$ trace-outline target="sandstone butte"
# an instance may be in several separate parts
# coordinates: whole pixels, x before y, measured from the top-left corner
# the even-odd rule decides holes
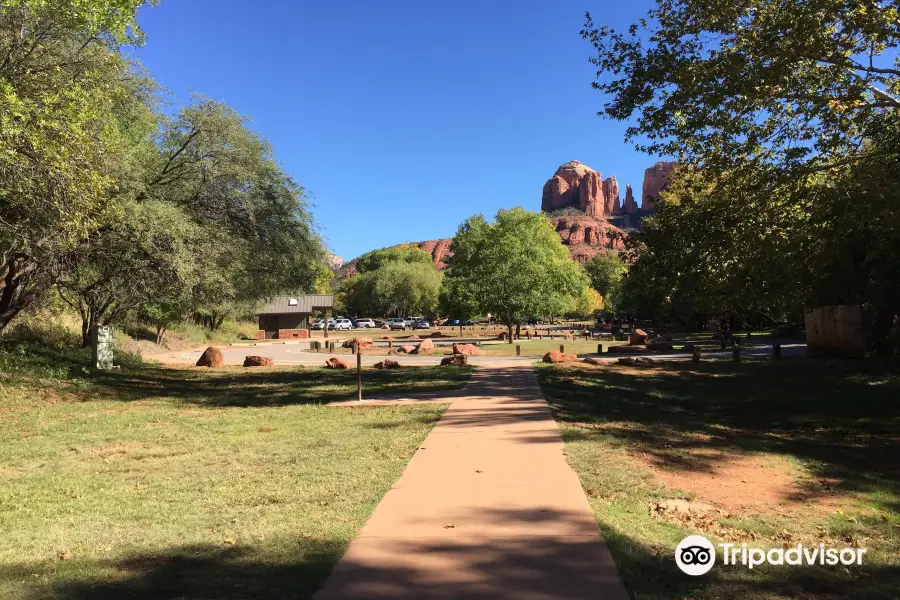
[[[628,229],[639,229],[642,218],[653,213],[652,202],[659,196],[675,166],[676,162],[662,161],[645,170],[640,207],[634,196],[631,185],[626,185],[624,200],[620,196],[619,184],[615,176],[603,179],[601,174],[583,163],[573,160],[560,166],[554,174],[543,186],[540,209],[547,214],[573,260],[583,263],[602,251],[617,251],[623,248]],[[435,265],[441,269],[446,267],[450,252],[451,239],[445,238],[411,243],[431,254]],[[355,274],[355,261],[350,261],[340,271],[345,278]]]

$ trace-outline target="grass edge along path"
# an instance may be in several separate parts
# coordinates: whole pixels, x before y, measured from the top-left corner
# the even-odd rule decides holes
[[[29,352],[3,357],[6,369],[0,377],[0,438],[10,441],[0,446],[0,596],[27,600],[185,597],[190,598],[306,598],[313,593],[446,408],[443,404],[336,409],[323,405],[332,398],[353,396],[355,373],[312,368],[207,371],[196,369],[125,368],[121,373],[94,375],[71,368],[64,378],[65,357],[43,364]],[[430,367],[367,374],[386,392],[462,387],[472,370]]]
[[[576,470],[625,583],[634,598],[657,600],[673,598],[820,599],[895,599],[900,588],[900,490],[896,459],[900,450],[900,379],[896,363],[822,363],[786,360],[783,364],[708,362],[696,371],[674,364],[647,370],[611,367],[535,365],[538,378],[561,430],[569,463]],[[693,479],[708,476],[724,466],[709,457],[730,456],[729,452],[781,462],[796,473],[805,473],[803,496],[767,506],[729,507],[703,517],[654,510],[671,499],[706,500],[690,490],[667,486],[662,480],[674,474],[687,489]],[[764,566],[755,568],[716,566],[704,576],[690,577],[677,570],[673,549],[686,536],[694,533],[707,536],[714,544],[727,541],[767,548],[803,546],[868,547],[863,567]]]

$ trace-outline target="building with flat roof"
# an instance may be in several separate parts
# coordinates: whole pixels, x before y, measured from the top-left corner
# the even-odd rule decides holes
[[[321,295],[307,295],[281,296],[274,298],[259,310],[258,316],[259,328],[256,339],[301,339],[309,337],[310,318],[315,311],[326,311],[333,308],[334,297],[331,293]]]

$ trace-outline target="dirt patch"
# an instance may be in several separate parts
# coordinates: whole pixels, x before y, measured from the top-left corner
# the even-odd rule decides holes
[[[653,471],[657,478],[667,486],[695,494],[698,501],[709,503],[736,514],[761,513],[789,515],[794,512],[811,506],[830,513],[850,499],[836,490],[840,482],[811,480],[799,469],[785,461],[772,456],[743,454],[732,451],[713,449],[693,449],[689,451],[661,452],[629,451],[630,457]]]

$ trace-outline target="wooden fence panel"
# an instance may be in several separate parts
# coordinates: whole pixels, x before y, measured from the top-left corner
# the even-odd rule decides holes
[[[866,355],[866,339],[863,321],[863,311],[860,305],[836,305],[813,308],[805,310],[805,323],[808,355],[812,357],[831,358],[860,358]]]

